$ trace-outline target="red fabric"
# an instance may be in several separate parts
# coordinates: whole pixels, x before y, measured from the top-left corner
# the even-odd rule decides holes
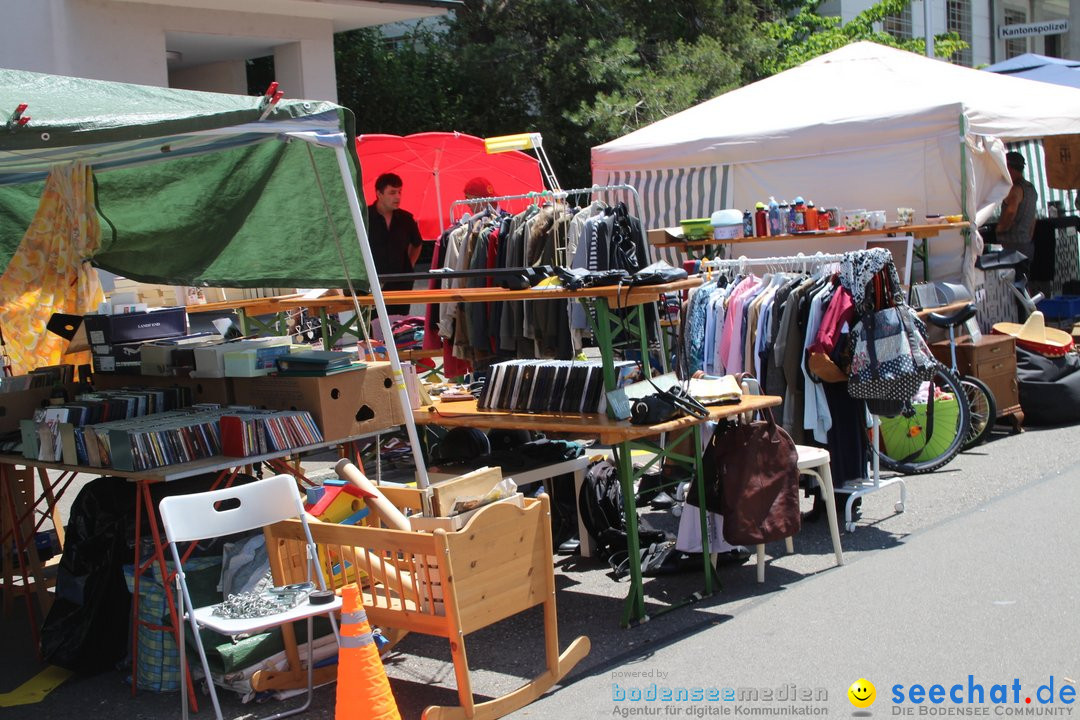
[[[853,319],[855,314],[855,308],[852,296],[849,291],[842,286],[838,286],[834,291],[831,299],[823,317],[814,341],[809,347],[810,353],[823,353],[830,356],[841,334],[843,327]]]
[[[396,173],[403,179],[402,207],[414,215],[424,240],[434,240],[450,222],[450,209],[453,201],[465,199],[465,186],[479,176],[486,180],[494,195],[514,195],[542,190],[544,186],[537,158],[519,151],[487,155],[482,138],[460,133],[428,132],[403,136],[380,134],[364,134],[357,138],[357,150],[362,171],[364,194],[369,203],[375,200],[374,184],[380,174],[388,172]],[[524,200],[500,203],[500,207],[514,213],[522,209],[531,201]],[[465,208],[459,205],[455,210],[456,217],[460,219]]]

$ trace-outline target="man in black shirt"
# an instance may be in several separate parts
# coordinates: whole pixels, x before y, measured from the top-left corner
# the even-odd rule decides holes
[[[416,221],[410,213],[400,208],[403,180],[395,173],[384,173],[378,177],[375,184],[376,200],[368,209],[368,236],[376,268],[378,274],[411,273],[421,250],[422,241]],[[383,290],[408,290],[413,288],[413,281],[382,282]],[[388,314],[408,314],[409,305],[387,305]]]

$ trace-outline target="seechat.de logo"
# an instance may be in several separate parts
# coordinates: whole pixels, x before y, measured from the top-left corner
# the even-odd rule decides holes
[[[860,678],[849,687],[847,695],[851,704],[857,708],[863,709],[868,707],[873,704],[876,698],[876,688],[872,683],[864,678]]]

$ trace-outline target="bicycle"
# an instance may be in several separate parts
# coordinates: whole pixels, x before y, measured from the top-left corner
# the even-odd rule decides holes
[[[957,362],[955,332],[956,327],[964,324],[976,314],[976,305],[969,303],[951,314],[930,313],[925,317],[928,322],[948,332],[951,362],[949,368],[958,378],[966,396],[969,409],[969,428],[961,449],[967,450],[984,442],[993,429],[997,416],[997,403],[990,388],[979,378],[969,375],[960,375]]]

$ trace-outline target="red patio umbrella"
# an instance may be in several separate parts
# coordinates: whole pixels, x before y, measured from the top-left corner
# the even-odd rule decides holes
[[[403,179],[402,208],[412,213],[417,220],[422,238],[435,239],[450,221],[450,208],[453,201],[465,199],[465,184],[478,177],[488,180],[494,195],[512,195],[544,190],[539,164],[536,158],[520,151],[486,154],[483,138],[456,132],[426,132],[402,136],[382,134],[363,134],[357,138],[357,149],[362,171],[365,197],[370,204],[375,200],[375,179],[384,172],[397,173]],[[529,201],[517,203],[500,203],[500,207],[514,212]],[[458,219],[462,213],[460,208],[455,212]]]

